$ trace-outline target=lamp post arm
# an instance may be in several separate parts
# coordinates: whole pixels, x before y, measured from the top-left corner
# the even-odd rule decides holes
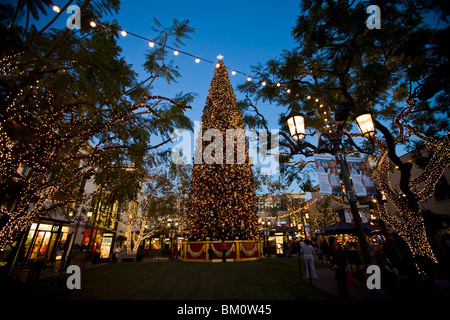
[[[297,154],[301,154],[306,156],[310,156],[314,153],[317,148],[313,145],[311,143],[304,141],[299,142],[301,143],[295,143],[288,134],[283,131],[280,130],[279,133],[280,134],[285,138],[286,142],[280,141],[280,145],[287,146],[290,150],[292,155]],[[308,148],[312,150],[310,150],[306,149]]]
[[[316,153],[329,153],[335,155],[340,146],[340,142],[338,141],[337,136],[333,136],[325,132],[323,132],[319,134],[318,140],[318,144],[316,149]],[[322,146],[324,143],[322,139],[323,135],[332,145],[332,149],[327,148],[323,148],[323,146]]]
[[[368,155],[372,155],[372,152],[368,152],[360,148],[354,141],[350,133],[344,131],[343,130],[342,135],[345,135],[347,137],[347,141],[360,153]]]

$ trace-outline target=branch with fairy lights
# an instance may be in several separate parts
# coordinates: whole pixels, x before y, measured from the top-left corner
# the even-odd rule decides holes
[[[330,108],[322,113],[320,110],[324,105],[317,106],[313,113],[317,116],[323,115],[323,123],[329,123],[308,135],[314,135],[320,131],[317,146],[303,140],[306,135],[304,125],[305,119],[303,114],[295,121],[297,115],[290,114],[288,118],[295,125],[304,124],[297,132],[291,131],[292,138],[285,132],[279,132],[285,139],[280,142],[290,156],[298,154],[309,157],[315,153],[326,152],[334,153],[338,149],[344,154],[358,153],[370,156],[377,162],[374,173],[370,176],[384,196],[392,202],[399,212],[399,217],[392,213],[388,213],[381,198],[377,200],[379,210],[374,210],[377,217],[390,224],[409,246],[414,257],[418,259],[425,257],[437,262],[427,237],[425,226],[418,204],[430,198],[434,193],[436,185],[450,163],[449,134],[440,139],[432,139],[420,133],[417,129],[407,122],[408,116],[414,111],[415,103],[413,99],[406,100],[407,106],[397,117],[395,123],[399,130],[397,136],[393,137],[390,131],[379,122],[374,119],[373,126],[383,134],[384,139],[377,138],[374,134],[354,133],[346,132],[343,128],[344,123],[339,118],[334,121],[329,121],[329,114],[334,114],[336,119],[341,115],[348,115],[348,111]],[[407,141],[413,136],[424,141],[426,150],[432,154],[427,165],[417,177],[411,177],[412,163],[404,162],[396,155],[395,148],[397,144]],[[353,138],[369,138],[377,148],[379,155],[374,154],[374,149],[361,148],[354,142]],[[401,174],[399,192],[391,184],[390,172],[393,164]],[[304,160],[289,162],[299,165],[299,168],[305,168],[308,161]],[[342,141],[333,139],[339,131],[346,140]],[[247,105],[257,110],[256,106],[247,95]],[[421,273],[421,267],[417,263],[417,267]],[[344,199],[338,199],[334,197],[342,203]],[[307,101],[312,98],[308,96]]]
[[[349,117],[351,111],[361,110],[361,101],[355,101],[347,90],[350,85],[345,78],[330,71],[325,72],[326,76],[305,62],[306,58],[300,63],[296,54],[287,53],[283,61],[271,60],[264,66],[253,67],[259,77],[279,79],[272,82],[280,86],[263,87],[249,83],[243,84],[239,88],[247,97],[242,102],[247,108],[256,112],[264,126],[266,122],[261,115],[256,104],[259,100],[273,102],[288,107],[288,112],[280,117],[280,122],[300,128],[289,136],[287,125],[279,133],[284,139],[279,143],[283,148],[287,164],[298,165],[298,169],[307,168],[307,159],[315,153],[329,152],[333,154],[338,150],[344,155],[355,153],[367,155],[377,162],[372,178],[380,192],[392,202],[403,218],[399,218],[392,212],[387,212],[382,198],[376,199],[379,207],[378,216],[393,226],[408,244],[415,258],[426,257],[436,262],[436,258],[432,250],[425,231],[424,223],[418,203],[425,201],[435,192],[436,184],[449,165],[448,134],[439,139],[432,139],[412,125],[413,114],[418,111],[412,98],[406,100],[406,107],[398,113],[393,123],[398,130],[398,134],[394,137],[392,132],[375,119],[372,125],[383,135],[383,139],[377,137],[374,130],[369,134],[348,132],[349,124],[341,120]],[[395,150],[397,145],[409,142],[414,139],[424,141],[427,152],[431,155],[425,168],[416,178],[411,176],[412,163],[401,161]],[[394,166],[399,170],[401,176],[399,192],[391,185],[390,171]],[[318,146],[305,139],[318,134]],[[357,138],[367,138],[371,142],[359,145],[355,143]],[[347,101],[348,108],[340,108],[342,101]],[[300,160],[289,160],[296,155],[302,156]],[[306,123],[315,130],[305,131]],[[281,87],[282,82],[288,89],[280,90],[275,88]],[[317,93],[318,98],[312,98],[313,92]],[[323,82],[319,83],[316,76],[320,77]],[[335,79],[335,82],[326,82],[330,79]],[[343,139],[335,139],[338,135]],[[414,97],[413,91],[409,96]],[[300,171],[292,169],[294,173]]]
[[[388,213],[383,205],[377,213],[380,218],[392,225],[399,235],[406,241],[415,257],[429,257],[432,261],[437,262],[427,237],[424,220],[419,207],[419,202],[424,202],[433,195],[438,181],[450,164],[450,133],[439,139],[432,139],[422,134],[415,128],[404,121],[417,105],[413,99],[408,99],[406,109],[395,120],[400,129],[397,136],[393,137],[388,129],[376,121],[376,126],[385,136],[385,141],[376,138],[375,142],[380,153],[372,179],[378,183],[379,188],[398,210],[398,216]],[[431,157],[423,170],[415,177],[411,177],[411,171],[414,165],[410,162],[403,162],[392,150],[396,142],[407,139],[413,135],[424,141],[426,150],[431,153]],[[399,191],[391,184],[392,163],[400,173]]]
[[[169,98],[153,93],[150,88],[155,81],[170,81],[177,76],[164,54],[168,41],[185,38],[191,30],[185,25],[179,25],[160,30],[162,41],[158,52],[151,53],[146,57],[152,63],[146,68],[150,75],[146,80],[138,82],[135,74],[119,55],[120,49],[111,30],[99,28],[88,34],[75,33],[55,47],[53,42],[58,35],[43,33],[14,44],[11,48],[13,53],[3,56],[0,61],[0,74],[2,78],[0,112],[0,175],[2,224],[0,231],[0,250],[8,245],[37,218],[59,207],[69,206],[75,207],[88,200],[79,188],[84,178],[95,177],[95,183],[105,189],[115,189],[117,195],[127,182],[131,188],[139,188],[138,180],[146,176],[146,170],[158,158],[163,156],[161,148],[171,141],[170,134],[176,128],[192,129],[190,120],[183,114],[193,100],[191,93]],[[12,39],[19,39],[13,35],[21,31],[14,28],[7,30]],[[45,57],[49,49],[53,50],[51,60]],[[177,31],[178,27],[185,31],[168,34],[168,30]]]

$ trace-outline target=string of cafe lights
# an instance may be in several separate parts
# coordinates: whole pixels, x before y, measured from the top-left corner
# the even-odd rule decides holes
[[[93,21],[89,22],[92,28],[96,28],[98,26],[103,26],[115,29],[124,37],[130,35],[148,42],[149,47],[152,48],[156,45],[164,46],[166,48],[173,51],[173,55],[177,56],[180,54],[194,58],[195,63],[199,63],[202,61],[212,64],[217,68],[221,65],[220,64],[209,59],[201,58],[197,55],[163,44],[159,43],[156,41],[121,28],[114,25]],[[324,103],[318,98],[314,98],[307,94],[304,98],[318,103],[318,108],[316,111],[316,115],[324,117],[325,129],[332,133],[332,128],[328,118],[330,114],[330,108],[324,108]],[[291,94],[291,89],[283,86],[281,82],[270,82],[266,80],[257,80],[263,87],[267,85],[272,85],[284,90],[287,94]],[[230,70],[232,75],[240,74],[245,76],[248,82],[254,81],[249,74],[232,68],[226,67],[227,70]],[[60,12],[59,6],[53,5],[53,11]],[[220,55],[215,58],[222,60],[224,56]],[[295,97],[299,97],[297,93]]]
[[[147,42],[150,48],[154,48],[156,45],[163,46],[169,50],[171,50],[175,56],[181,55],[185,55],[194,58],[195,63],[205,62],[211,64],[215,65],[216,68],[220,67],[220,64],[209,59],[203,58],[198,55],[187,52],[170,46],[166,44],[162,44],[156,41],[129,31],[111,24],[103,23],[94,21],[90,21],[90,26],[94,28],[101,26],[117,30],[122,37],[125,37],[129,35],[143,40]],[[283,90],[288,94],[291,94],[291,89],[283,85],[280,81],[276,82],[270,82],[266,80],[256,80],[252,78],[249,74],[230,67],[225,68],[230,71],[232,75],[240,74],[246,77],[246,80],[249,82],[255,81],[263,86],[272,85]],[[320,115],[324,116],[324,120],[326,124],[325,128],[329,129],[330,127],[328,116],[330,114],[330,110],[326,111],[324,107],[324,103],[318,98],[313,97],[310,95],[305,96],[306,100],[310,100],[318,103],[319,108],[317,112],[319,116]],[[222,60],[224,56],[220,55],[216,57],[218,60]]]
[[[201,61],[215,65],[216,67],[220,67],[218,63],[208,59],[202,58],[198,55],[193,54],[170,46],[169,45],[160,43],[156,41],[129,31],[124,30],[124,29],[111,24],[97,22],[92,20],[89,25],[93,28],[96,28],[98,26],[102,26],[114,29],[118,31],[123,38],[129,35],[147,41],[150,48],[154,48],[156,45],[163,46],[168,49],[173,51],[173,55],[177,56],[181,54],[194,58],[195,63],[200,63]],[[230,70],[232,75],[241,74],[247,76],[247,80],[251,82],[251,77],[247,74],[238,70],[227,67],[228,70]],[[222,60],[224,56],[220,55],[216,59]]]

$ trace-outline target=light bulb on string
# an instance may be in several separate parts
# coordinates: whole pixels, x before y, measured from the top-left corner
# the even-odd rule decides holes
[[[91,21],[90,24],[91,27],[94,28],[96,27],[96,22],[95,21]]]
[[[130,35],[149,41],[148,44],[151,48],[153,48],[155,43],[154,41],[138,35],[132,34]],[[174,55],[179,55],[179,53],[185,54],[188,55],[195,57],[195,55],[189,53],[181,52],[177,51],[179,50],[174,50]],[[216,57],[219,60],[223,60],[224,56],[220,54]],[[122,30],[121,33],[124,38],[127,34],[126,30]],[[209,63],[214,63],[217,69],[219,67],[218,65],[211,61],[204,59],[203,60],[208,62]],[[200,62],[200,58],[198,56],[195,58],[195,62],[198,63]],[[237,71],[233,69],[232,70],[231,75],[236,75]],[[277,81],[276,85],[277,87],[281,87],[281,83]],[[248,76],[247,79],[248,82],[252,81],[252,80],[250,76]],[[267,82],[263,81],[262,86],[267,85]],[[111,27],[117,29],[115,26],[107,24]],[[311,99],[311,96],[307,96],[307,99]],[[315,101],[317,102],[320,100],[316,98]],[[297,92],[296,97],[300,96]],[[239,72],[243,74],[245,73]]]

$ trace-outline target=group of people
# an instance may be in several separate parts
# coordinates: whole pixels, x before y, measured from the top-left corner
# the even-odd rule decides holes
[[[283,252],[284,257],[289,257],[292,255],[296,255],[300,253],[301,246],[302,246],[300,241],[298,240],[293,240],[292,242],[288,242],[284,241],[283,242],[282,246]],[[313,245],[315,244],[311,242],[312,246]]]
[[[324,241],[322,244],[321,253],[330,264],[331,267],[335,272],[338,283],[338,290],[341,297],[348,297],[348,291],[346,281],[346,277],[347,257],[343,249],[334,237],[329,237],[328,242]],[[303,245],[300,246],[298,253],[302,255],[306,269],[306,277],[309,281],[310,278],[317,279],[317,275],[314,264],[314,255],[318,254],[313,242],[309,240],[305,240]]]
[[[313,279],[317,279],[317,276],[314,265],[314,255],[316,254],[316,250],[313,244],[310,240],[305,240],[302,246],[299,241],[296,240],[292,242],[291,247],[289,245],[285,240],[283,243],[283,251],[285,257],[289,257],[291,253],[296,254],[302,254],[306,267],[306,276],[308,280],[311,275]]]

